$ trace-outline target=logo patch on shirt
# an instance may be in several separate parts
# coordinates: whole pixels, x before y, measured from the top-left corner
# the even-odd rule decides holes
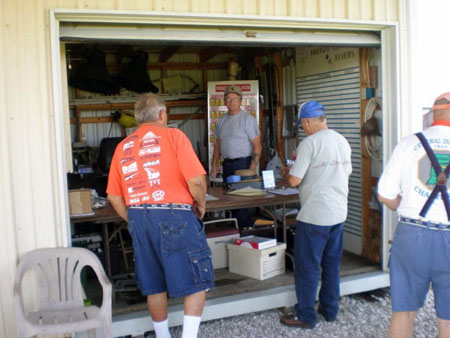
[[[125,163],[133,161],[135,161],[135,157],[126,157],[122,158],[122,159],[120,163],[122,166]]]
[[[146,133],[141,140],[140,146],[142,147],[146,147],[153,146],[158,144],[158,140],[156,139],[160,138],[160,136],[156,136],[153,132],[149,131],[151,132]]]
[[[147,162],[143,164],[144,169],[145,168],[158,165],[160,164],[160,160],[158,159],[156,160]]]
[[[134,148],[134,141],[132,141],[125,143],[123,146],[123,151],[125,155],[130,154],[132,151],[133,146]]]
[[[125,182],[126,181],[131,179],[137,176],[138,174],[139,173],[135,173],[131,174],[127,176],[124,177]]]
[[[153,146],[155,147],[147,148],[146,148],[139,150],[138,155],[141,156],[152,154],[159,154],[161,150],[161,147],[159,146]]]
[[[157,190],[152,193],[152,197],[154,201],[159,201],[164,199],[165,193],[163,190]]]
[[[147,174],[149,181],[155,179],[159,178],[160,176],[160,172],[157,170],[153,168],[144,168],[147,173]]]
[[[150,186],[150,187],[159,186],[160,186],[160,179],[153,179],[148,181]]]
[[[122,171],[124,175],[135,172],[137,172],[138,168],[137,167],[137,162],[134,162],[127,166],[122,166]]]
[[[419,164],[419,179],[423,185],[427,187],[431,190],[433,189],[437,182],[437,177],[436,172],[432,166],[430,161],[427,155],[424,155],[419,161],[418,166]],[[436,158],[441,169],[443,172],[450,163],[450,154],[441,152],[435,151]],[[450,179],[447,182],[447,187],[450,188]]]

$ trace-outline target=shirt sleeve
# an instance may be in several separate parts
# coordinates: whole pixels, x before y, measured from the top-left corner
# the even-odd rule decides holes
[[[298,178],[303,179],[310,165],[312,158],[312,144],[306,139],[301,142],[297,150],[297,157],[289,172],[289,174]]]
[[[206,174],[206,172],[193,149],[192,145],[190,141],[184,133],[179,130],[175,129],[177,131],[175,135],[176,145],[177,160],[182,174],[186,181],[193,177]]]
[[[385,198],[390,199],[396,199],[397,195],[401,194],[401,179],[402,171],[400,165],[402,161],[401,157],[402,149],[401,151],[402,145],[400,142],[395,148],[388,163],[383,172],[378,183],[378,194]]]
[[[249,139],[252,140],[258,136],[259,136],[259,129],[255,118],[254,118],[250,115],[249,114],[246,120],[246,127],[245,129],[247,132]]]

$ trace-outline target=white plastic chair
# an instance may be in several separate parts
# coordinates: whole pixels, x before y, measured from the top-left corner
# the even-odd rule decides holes
[[[89,250],[82,248],[50,248],[48,249],[39,249],[29,252],[21,259],[17,269],[14,285],[14,297],[18,334],[18,338],[28,338],[36,335],[72,333],[89,330],[90,338],[96,332],[96,328],[102,328],[102,337],[112,337],[111,325],[112,321],[112,311],[111,307],[112,287],[97,256]],[[103,289],[103,298],[101,307],[93,306],[84,306],[83,293],[80,273],[84,266],[92,267]],[[39,290],[38,311],[25,313],[21,295],[22,279],[28,270],[33,270],[37,278]]]

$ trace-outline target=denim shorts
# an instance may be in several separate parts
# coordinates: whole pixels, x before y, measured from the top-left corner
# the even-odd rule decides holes
[[[436,229],[425,228],[400,222],[397,226],[390,256],[390,275],[392,302],[392,308],[394,312],[407,312],[416,311],[422,307],[431,284],[434,293],[436,314],[438,318],[450,321],[450,231]]]
[[[136,278],[142,295],[150,295],[164,292],[168,292],[169,297],[184,297],[200,291],[207,290],[214,286],[214,274],[211,257],[211,251],[207,243],[203,224],[191,210],[169,209],[129,208],[128,213],[128,229],[132,239],[135,258],[135,266]]]

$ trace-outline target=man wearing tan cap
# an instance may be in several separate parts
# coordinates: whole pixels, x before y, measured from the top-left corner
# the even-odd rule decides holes
[[[450,172],[450,91],[438,97],[433,104],[433,125],[423,132],[405,137],[395,148],[378,184],[378,192],[380,201],[393,211],[397,211],[399,218],[391,250],[390,265],[390,276],[393,313],[389,329],[389,337],[412,337],[414,330],[414,322],[417,312],[423,305],[431,285],[434,293],[436,314],[438,318],[439,337],[450,337],[450,205],[449,201],[450,183],[448,179]]]
[[[217,173],[217,165],[221,154],[224,158],[223,167],[223,178],[225,183],[227,177],[234,174],[236,170],[245,169],[255,169],[259,160],[262,149],[260,135],[256,119],[243,110],[241,110],[242,93],[240,88],[234,84],[225,88],[224,95],[224,100],[229,113],[221,117],[217,123],[216,128],[216,142],[214,147],[211,173],[211,177],[215,178]],[[246,227],[252,225],[250,219],[249,214],[247,209],[233,210],[233,217],[237,217],[239,227]]]

